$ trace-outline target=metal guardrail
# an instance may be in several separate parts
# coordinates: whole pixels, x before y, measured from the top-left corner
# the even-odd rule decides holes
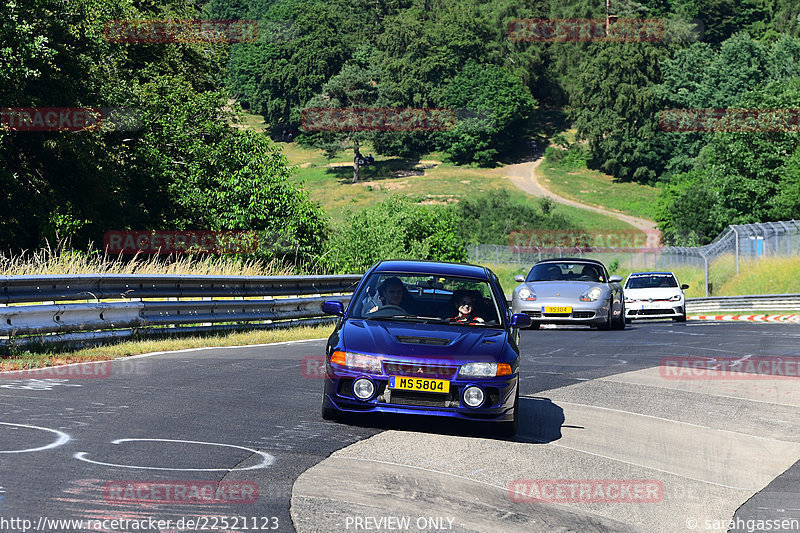
[[[759,311],[800,310],[800,294],[779,294],[777,295],[758,295],[686,298],[687,313],[702,313],[724,311]]]
[[[349,301],[349,295],[362,276],[356,275],[331,276],[202,276],[156,275],[90,275],[71,276],[22,276],[0,277],[0,338],[0,344],[63,341],[83,341],[125,337],[140,333],[148,335],[165,335],[249,329],[267,329],[331,323],[336,317],[324,317],[319,306],[328,298],[323,294],[339,294],[336,299]],[[77,300],[95,300],[82,303],[63,303]]]

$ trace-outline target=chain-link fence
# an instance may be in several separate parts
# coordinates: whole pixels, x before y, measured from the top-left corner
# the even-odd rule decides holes
[[[697,247],[630,248],[622,247],[616,248],[604,247],[601,251],[580,247],[491,245],[474,245],[467,248],[471,262],[478,263],[516,264],[519,268],[526,268],[540,260],[558,257],[593,258],[601,260],[607,265],[616,260],[621,265],[632,270],[668,270],[683,267],[703,269],[705,276],[705,296],[709,295],[710,289],[708,275],[710,264],[729,255],[731,268],[735,265],[735,271],[738,275],[741,262],[771,257],[800,255],[800,220],[783,221],[729,226],[708,245]]]

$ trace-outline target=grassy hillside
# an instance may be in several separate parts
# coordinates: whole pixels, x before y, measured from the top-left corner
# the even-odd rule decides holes
[[[612,177],[594,170],[584,168],[570,169],[552,167],[545,161],[538,168],[541,184],[557,195],[590,205],[650,220],[654,219],[654,209],[660,191],[657,187],[653,187],[632,182],[624,182],[614,181]]]

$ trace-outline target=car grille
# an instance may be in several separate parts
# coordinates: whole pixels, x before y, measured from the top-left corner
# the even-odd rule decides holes
[[[450,344],[451,340],[444,338],[418,337],[414,336],[405,336],[397,335],[396,338],[398,342],[408,344],[436,345],[442,346]]]
[[[450,380],[454,377],[458,370],[459,366],[452,366],[429,364],[420,364],[398,363],[384,362],[383,366],[385,374],[392,375],[420,377],[446,379]]]
[[[524,311],[522,312],[533,318],[541,318],[542,314],[540,311]]]
[[[577,312],[573,312],[573,318],[579,318],[583,319],[592,318],[595,316],[595,313],[591,311],[575,311]]]
[[[649,315],[653,315],[676,314],[672,308],[668,308],[666,309],[650,309],[632,310],[628,312],[628,315],[634,315],[634,316],[638,315],[642,316]]]
[[[393,404],[430,407],[449,407],[451,400],[450,395],[425,393],[421,392],[393,390],[391,389],[389,403]]]

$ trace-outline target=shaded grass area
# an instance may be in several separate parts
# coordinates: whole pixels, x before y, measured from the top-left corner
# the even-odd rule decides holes
[[[264,344],[297,340],[327,338],[333,330],[333,325],[320,326],[241,332],[225,334],[210,334],[186,337],[159,339],[139,339],[94,347],[73,349],[68,347],[38,345],[30,350],[17,349],[8,355],[4,355],[0,361],[0,370],[14,370],[36,368],[87,361],[101,361],[154,352],[170,351],[204,347],[219,347]]]
[[[503,168],[491,169],[459,166],[444,162],[444,154],[438,153],[427,154],[418,159],[379,158],[375,164],[362,169],[360,182],[352,184],[352,166],[328,167],[328,160],[319,152],[288,143],[284,151],[292,165],[298,165],[293,181],[308,191],[312,200],[318,202],[336,225],[344,222],[347,208],[357,210],[383,201],[391,195],[400,195],[420,204],[453,204],[465,197],[505,188],[522,200],[537,206],[540,200],[517,189],[505,176]],[[588,231],[638,231],[633,226],[610,216],[556,203],[552,211],[569,217],[575,225]],[[346,156],[339,156],[332,163],[352,161],[352,150],[348,150]]]
[[[644,185],[633,182],[624,182],[616,181],[610,176],[597,171],[584,168],[570,169],[550,166],[545,160],[539,168],[542,184],[556,194],[582,203],[650,220],[654,220],[657,201],[660,191],[658,187]]]

